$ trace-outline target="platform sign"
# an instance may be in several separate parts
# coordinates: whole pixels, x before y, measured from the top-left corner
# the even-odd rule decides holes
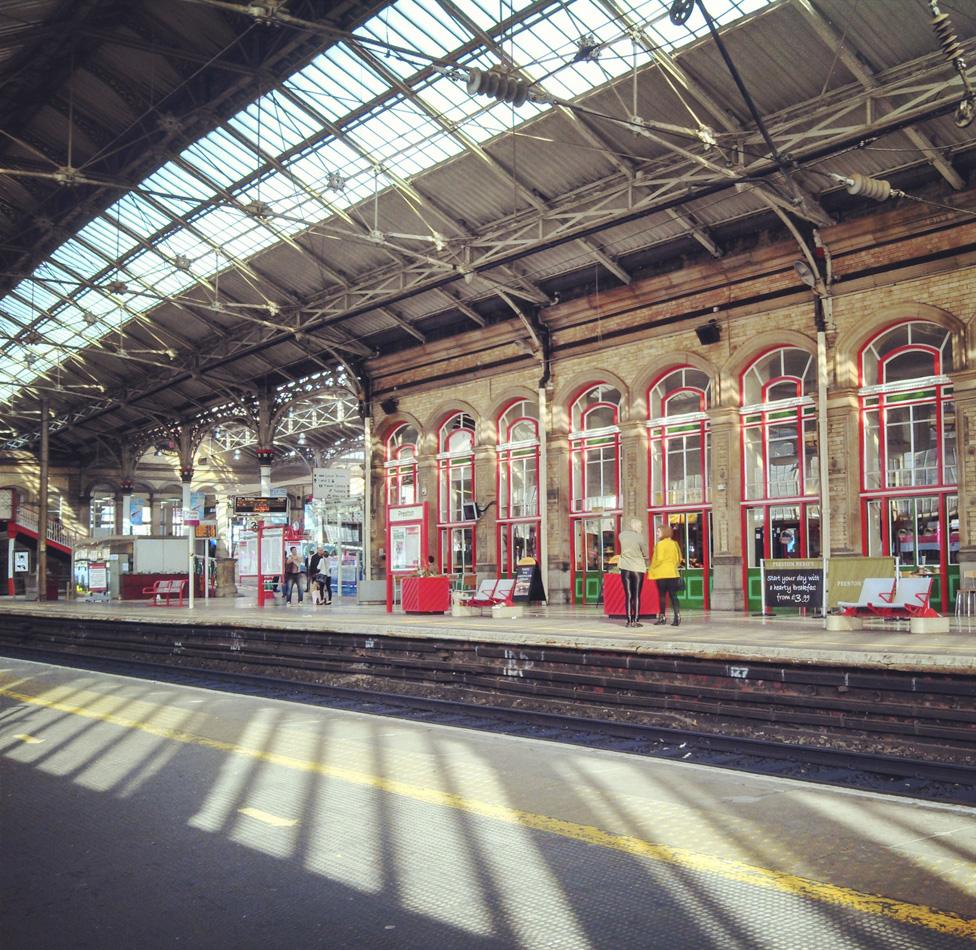
[[[286,514],[288,510],[288,499],[286,495],[282,497],[264,496],[234,496],[234,514],[262,514],[269,513]]]
[[[329,503],[336,503],[348,500],[350,496],[350,480],[349,471],[345,469],[329,468],[314,468],[313,473],[313,499]]]
[[[764,559],[763,564],[763,602],[765,608],[821,609],[823,602],[823,561],[819,559]]]

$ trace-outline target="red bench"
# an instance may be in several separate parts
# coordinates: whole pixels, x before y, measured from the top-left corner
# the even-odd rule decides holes
[[[515,578],[483,579],[474,595],[457,601],[457,607],[481,610],[489,608],[492,612],[492,616],[513,616],[515,608],[513,601]]]
[[[152,595],[152,606],[168,606],[172,605],[174,598],[178,598],[177,606],[183,607],[184,594],[187,584],[187,580],[170,579],[156,581],[151,587],[143,589],[142,594],[147,595]]]

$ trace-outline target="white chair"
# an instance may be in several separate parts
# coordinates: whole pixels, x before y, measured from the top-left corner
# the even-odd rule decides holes
[[[889,607],[895,596],[896,586],[896,578],[870,578],[863,581],[858,601],[854,602],[839,602],[837,606],[848,610],[867,609],[871,607]]]

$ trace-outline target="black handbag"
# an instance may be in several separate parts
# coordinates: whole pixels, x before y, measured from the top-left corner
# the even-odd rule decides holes
[[[674,591],[677,593],[683,593],[686,589],[686,585],[684,577],[679,575],[675,580]]]

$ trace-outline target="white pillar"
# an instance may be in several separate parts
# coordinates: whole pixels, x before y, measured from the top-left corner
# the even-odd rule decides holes
[[[124,535],[132,535],[131,512],[132,493],[122,493],[122,529],[121,533]]]
[[[364,420],[364,491],[362,537],[362,546],[364,561],[364,576],[366,580],[372,580],[371,562],[372,540],[372,506],[371,502],[372,492],[371,435],[371,420],[368,414]]]
[[[260,466],[260,480],[261,496],[266,497],[270,496],[271,486],[271,464],[263,465]]]
[[[15,573],[14,569],[15,551],[15,535],[10,535],[8,542],[8,594],[13,597],[15,593]]]
[[[547,395],[544,387],[538,387],[539,437],[540,443],[539,447],[538,500],[540,515],[539,541],[537,558],[547,600],[549,588],[548,534],[549,525],[548,512],[548,487],[547,452],[548,430],[547,422],[548,414]]]
[[[189,510],[190,506],[191,484],[187,481],[182,482],[182,498],[181,502],[184,521],[185,521],[186,514]],[[184,522],[182,528],[184,535],[188,533],[188,530]]]
[[[818,453],[820,486],[821,544],[824,574],[822,611],[824,615],[824,624],[826,627],[827,583],[827,572],[831,541],[830,520],[830,495],[828,453],[827,388],[827,368],[826,335],[823,330],[819,330],[817,335],[818,351],[818,392],[817,403],[818,425]],[[830,318],[830,299],[826,297],[823,301],[824,321]]]

